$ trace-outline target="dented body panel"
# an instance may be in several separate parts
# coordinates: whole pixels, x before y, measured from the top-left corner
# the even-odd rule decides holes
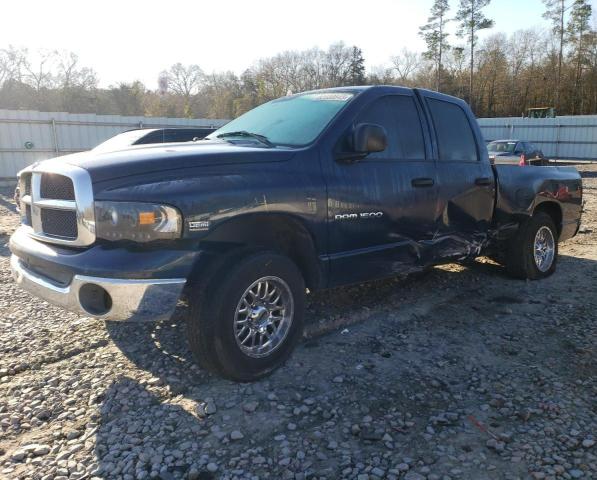
[[[183,228],[180,240],[150,244],[98,241],[85,249],[68,249],[26,237],[21,230],[11,239],[11,250],[39,273],[66,281],[74,275],[147,279],[174,276],[188,279],[202,275],[211,259],[236,247],[261,245],[282,250],[300,265],[310,289],[353,283],[418,270],[434,264],[475,257],[490,249],[499,248],[536,209],[548,205],[560,229],[560,241],[575,235],[580,223],[582,188],[579,173],[572,167],[525,168],[490,164],[482,135],[471,111],[462,100],[427,91],[395,87],[356,87],[336,90],[351,92],[355,96],[310,145],[298,148],[282,147],[269,148],[256,142],[232,143],[221,140],[135,147],[117,152],[76,154],[51,160],[81,167],[90,173],[94,200],[163,203],[177,208],[183,218]],[[387,97],[400,97],[414,103],[424,142],[417,158],[377,158],[372,155],[353,162],[342,162],[336,153],[369,105]],[[473,133],[477,159],[443,158],[444,151],[430,107],[436,99],[462,109]]]

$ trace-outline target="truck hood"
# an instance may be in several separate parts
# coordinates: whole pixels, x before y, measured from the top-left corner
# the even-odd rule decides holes
[[[123,150],[103,153],[91,151],[78,153],[47,160],[47,162],[64,162],[86,169],[90,174],[93,183],[125,177],[148,173],[217,165],[232,165],[240,163],[255,163],[290,160],[294,153],[292,149],[279,147],[272,148],[235,144],[217,141],[208,141],[147,145],[131,147]]]

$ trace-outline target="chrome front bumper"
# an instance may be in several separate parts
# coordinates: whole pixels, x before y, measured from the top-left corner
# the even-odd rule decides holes
[[[169,318],[173,313],[183,288],[186,282],[185,278],[165,279],[117,279],[92,277],[81,275],[75,275],[68,286],[59,286],[35,272],[26,268],[18,257],[14,253],[11,257],[11,268],[14,279],[22,288],[50,303],[81,314],[107,320],[134,321],[151,321]],[[97,308],[97,303],[89,302],[89,292],[101,292],[101,298],[110,300],[104,302],[104,308]]]

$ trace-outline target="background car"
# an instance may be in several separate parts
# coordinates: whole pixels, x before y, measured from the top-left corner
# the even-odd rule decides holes
[[[106,152],[118,150],[134,145],[165,143],[186,142],[203,138],[216,130],[216,128],[208,127],[194,127],[190,128],[184,127],[179,128],[146,128],[130,130],[117,135],[96,146],[92,151],[99,152]]]
[[[528,165],[543,166],[548,165],[549,161],[545,157],[542,151],[533,144],[529,142],[515,139],[506,139],[502,140],[496,140],[489,143],[487,147],[489,158],[494,164],[509,164]]]

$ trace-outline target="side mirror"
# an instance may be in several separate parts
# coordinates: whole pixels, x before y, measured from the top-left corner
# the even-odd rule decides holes
[[[371,153],[384,151],[387,146],[387,135],[385,130],[382,126],[374,124],[362,123],[355,126],[352,136],[352,149],[355,153],[367,155],[367,154]]]
[[[368,154],[385,150],[387,146],[387,135],[385,129],[381,126],[374,124],[362,123],[356,125],[350,134],[343,138],[342,145],[335,154],[336,160],[345,163],[353,163],[361,159],[365,158]]]

